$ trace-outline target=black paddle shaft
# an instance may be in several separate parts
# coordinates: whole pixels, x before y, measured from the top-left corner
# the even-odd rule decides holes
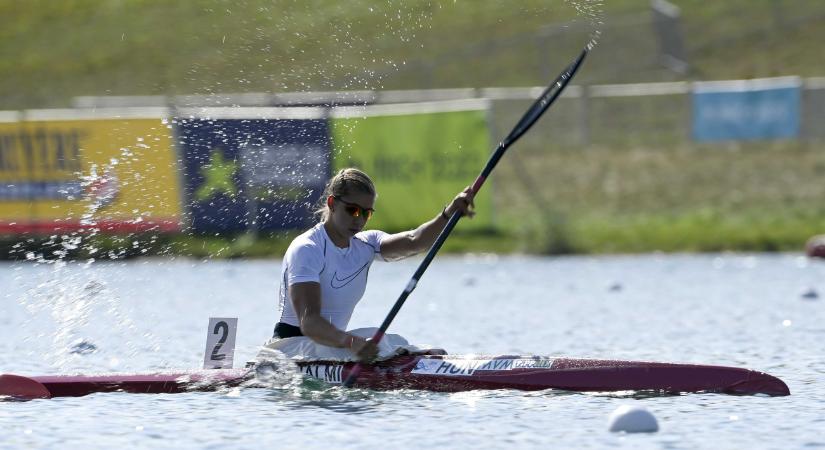
[[[526,132],[530,129],[561,93],[575,74],[591,48],[588,44],[578,56],[543,92],[522,117],[505,139],[501,141],[472,186],[472,194],[476,194],[508,148]],[[460,219],[462,214],[457,210],[450,217],[447,224],[441,232],[383,322],[372,338],[376,344],[380,341],[408,297],[415,288],[418,282]],[[354,367],[343,384],[348,387],[353,384],[361,369],[359,364]]]

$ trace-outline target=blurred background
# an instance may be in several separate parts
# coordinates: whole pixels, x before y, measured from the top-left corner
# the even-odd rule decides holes
[[[445,248],[449,251],[529,252],[542,254],[671,251],[800,251],[809,237],[825,231],[825,152],[821,150],[825,115],[825,60],[819,39],[825,18],[825,4],[817,0],[652,0],[404,1],[259,0],[176,2],[145,0],[0,0],[0,199],[1,253],[8,258],[97,257],[116,258],[161,253],[222,257],[279,255],[293,236],[313,223],[311,212],[326,179],[340,167],[361,166],[376,179],[380,196],[373,227],[398,232],[433,217],[453,194],[471,182],[498,141],[504,137],[543,88],[592,40],[596,46],[564,95],[502,161],[479,198],[479,218],[461,224]]]

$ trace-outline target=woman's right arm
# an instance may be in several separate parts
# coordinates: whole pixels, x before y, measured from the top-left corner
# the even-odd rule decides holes
[[[363,361],[372,361],[377,355],[377,345],[363,338],[349,334],[337,328],[321,316],[321,291],[319,283],[311,282],[302,282],[289,285],[289,294],[298,318],[301,331],[304,335],[321,344],[333,347],[350,349],[354,353]]]
[[[456,211],[460,211],[463,215],[471,218],[475,213],[472,209],[474,205],[473,200],[474,194],[471,186],[467,186],[464,190],[457,195],[436,217],[413,230],[389,235],[382,240],[380,246],[381,257],[389,261],[402,259],[427,250],[431,247],[446,225],[449,218]]]

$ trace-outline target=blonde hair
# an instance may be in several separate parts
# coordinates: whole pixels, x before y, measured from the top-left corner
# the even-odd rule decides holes
[[[319,216],[321,221],[326,221],[329,216],[330,211],[327,202],[329,196],[340,198],[354,192],[364,193],[376,196],[376,190],[373,182],[365,172],[355,168],[346,168],[341,170],[329,180],[319,201],[319,207],[314,211],[315,215]]]

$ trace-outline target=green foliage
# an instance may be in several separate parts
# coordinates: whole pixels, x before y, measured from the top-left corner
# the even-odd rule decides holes
[[[537,149],[524,148],[517,158],[503,159],[497,175],[499,204],[506,205],[501,218],[508,228],[518,230],[526,248],[545,253],[589,252],[707,251],[738,250],[759,251],[800,250],[808,238],[825,230],[825,184],[821,182],[825,169],[825,154],[819,145],[790,142],[775,142],[709,146],[677,146],[673,148],[604,148],[596,147],[571,149],[545,148],[541,154]],[[536,195],[525,195],[530,190],[539,190],[538,201]],[[541,180],[526,185],[523,180]]]
[[[548,26],[572,20],[587,25],[595,12],[605,31],[602,53],[621,52],[621,73],[597,50],[588,62],[592,69],[579,78],[603,82],[664,80],[674,76],[651,66],[657,41],[650,24],[639,24],[637,30],[619,36],[608,31],[627,14],[648,18],[648,0],[523,0],[515,3],[499,0],[448,1],[414,0],[395,2],[360,0],[212,0],[184,1],[142,0],[0,0],[0,53],[14,56],[0,59],[0,109],[14,109],[67,106],[72,97],[82,95],[157,95],[359,89],[539,85],[582,45],[583,35],[573,27],[542,42],[536,39]],[[786,74],[808,76],[822,74],[825,60],[817,57],[825,29],[822,25],[825,8],[819,0],[732,0],[721,2],[674,0],[683,10],[685,37],[697,78],[732,78]],[[616,39],[620,47],[608,46]]]
[[[400,2],[313,0],[170,1],[157,0],[1,0],[0,5],[0,53],[17,57],[0,59],[0,108],[27,108],[67,105],[73,95],[144,95],[379,88],[381,83],[380,71],[394,71],[408,59],[456,49],[473,40],[511,34],[528,24],[533,28],[550,20],[564,20],[575,14],[571,8],[547,6],[546,2],[535,0],[523,2],[515,9],[507,2],[480,0],[466,6],[419,0]]]

